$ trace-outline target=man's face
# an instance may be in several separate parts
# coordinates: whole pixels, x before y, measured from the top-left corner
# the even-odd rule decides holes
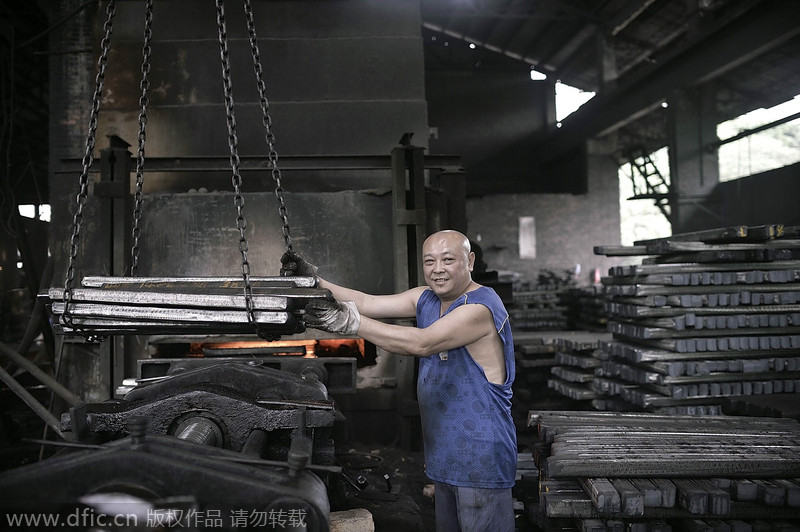
[[[456,234],[448,234],[434,235],[425,241],[422,251],[423,270],[426,283],[440,299],[448,301],[455,299],[465,291],[471,282],[471,276],[474,260],[474,253],[468,253],[463,240]]]

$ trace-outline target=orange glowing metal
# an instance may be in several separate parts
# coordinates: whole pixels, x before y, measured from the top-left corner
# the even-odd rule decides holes
[[[280,348],[305,347],[304,359],[316,357],[316,351],[332,354],[345,349],[351,353],[357,353],[363,357],[365,352],[365,344],[363,339],[350,339],[326,339],[263,341],[239,341],[193,344],[191,351],[195,353],[202,353],[204,348],[217,349],[231,349]],[[298,355],[290,352],[284,353],[274,352],[275,355]]]

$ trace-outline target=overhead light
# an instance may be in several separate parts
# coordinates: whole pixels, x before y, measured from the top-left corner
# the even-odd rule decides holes
[[[661,103],[661,107],[666,109],[667,107],[668,109],[668,103],[665,101]]]
[[[473,43],[469,43],[469,48],[472,49],[476,49],[476,45]]]

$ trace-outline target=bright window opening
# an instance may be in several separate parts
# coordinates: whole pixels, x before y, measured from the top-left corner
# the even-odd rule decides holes
[[[42,221],[49,222],[51,218],[51,206],[48,204],[35,205],[31,204],[25,204],[23,205],[19,205],[18,208],[20,215],[27,218],[38,219]]]
[[[768,109],[758,109],[717,126],[717,136],[723,142],[718,152],[720,181],[728,181],[800,162],[800,117],[776,125],[768,129],[750,134],[729,142],[724,141],[749,131],[800,113],[800,94],[791,100]]]
[[[555,85],[556,99],[556,121],[560,122],[566,117],[574,112],[593,97],[595,96],[595,93],[582,90],[562,83],[558,80]]]
[[[643,179],[641,175],[636,175],[636,171],[628,163],[619,168],[620,207],[621,245],[631,246],[636,241],[670,236],[672,232],[670,223],[652,199],[630,199],[634,194],[634,187],[631,177],[632,173],[637,180]],[[663,148],[651,154],[650,158],[663,176],[668,180],[669,176],[669,161],[667,148]],[[637,188],[642,189],[641,183],[637,182]]]
[[[538,81],[547,79],[547,75],[536,70],[532,68],[530,71],[530,74],[531,80]]]

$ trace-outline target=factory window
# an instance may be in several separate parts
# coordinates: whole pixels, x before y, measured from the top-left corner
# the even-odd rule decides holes
[[[18,206],[18,208],[20,215],[26,218],[38,219],[49,223],[51,214],[51,206],[48,204],[32,205],[34,204],[24,204]]]
[[[800,162],[800,94],[791,100],[767,109],[761,108],[718,125],[716,134],[721,141],[718,157],[720,182],[728,181]]]
[[[595,94],[594,92],[584,91],[578,88],[567,85],[559,81],[555,83],[556,101],[556,121],[559,123],[566,117],[574,112],[593,97]]]
[[[662,237],[672,235],[671,226],[668,220],[656,205],[654,201],[649,199],[631,199],[634,195],[634,190],[630,165],[626,164],[620,167],[618,172],[619,184],[621,245],[631,246],[636,241]],[[668,151],[666,147],[648,155],[661,174],[668,180],[669,176],[669,164]]]

